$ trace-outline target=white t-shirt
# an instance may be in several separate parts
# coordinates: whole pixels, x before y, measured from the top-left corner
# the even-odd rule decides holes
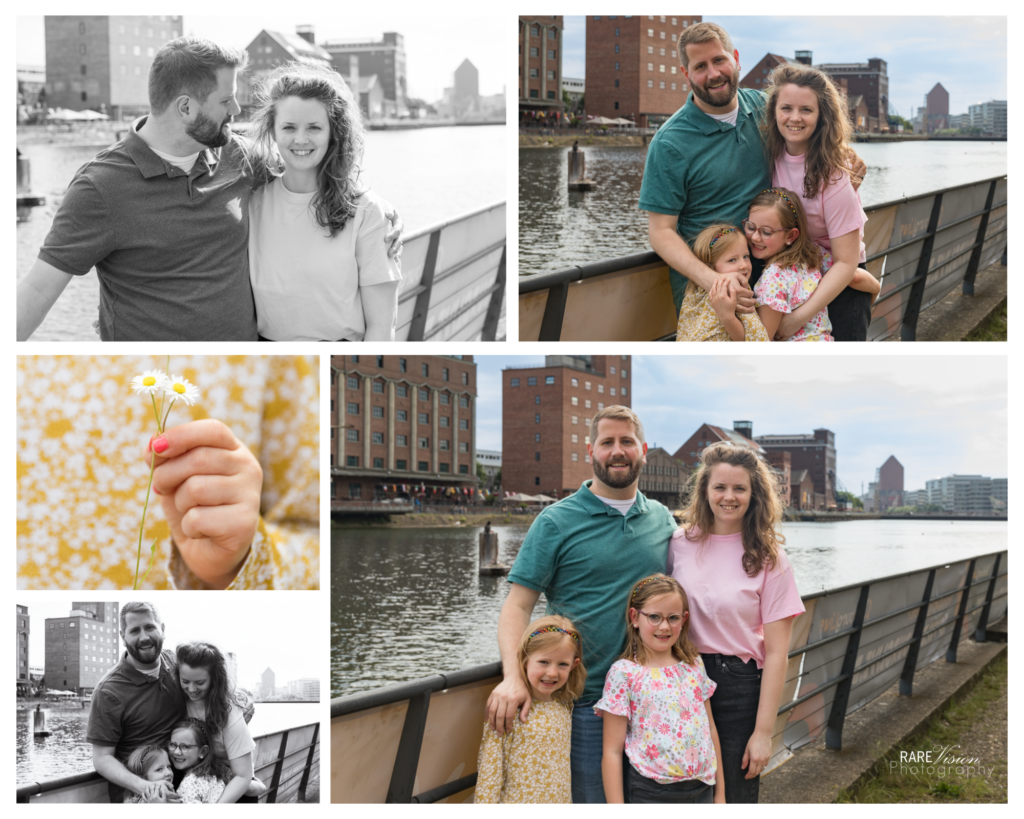
[[[739,108],[738,101],[736,107],[731,111],[722,115],[707,114],[706,115],[719,122],[735,126],[738,118]]]
[[[176,156],[162,152],[150,146],[148,147],[159,157],[165,161],[181,169],[186,173],[190,173],[199,156],[199,151],[184,157]]]
[[[626,500],[611,499],[595,494],[593,495],[605,504],[621,512],[624,517],[627,514],[636,501],[636,495]]]
[[[254,193],[249,202],[249,258],[251,283],[257,311],[258,332],[262,337],[278,341],[305,340],[362,340],[366,330],[359,288],[401,280],[401,271],[393,259],[389,259],[383,237],[391,225],[385,215],[386,203],[370,190],[358,197],[356,214],[333,239],[317,222],[311,203],[315,193],[290,193],[279,178]]]

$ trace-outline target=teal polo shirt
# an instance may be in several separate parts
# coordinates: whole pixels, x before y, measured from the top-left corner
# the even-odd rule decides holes
[[[625,516],[596,497],[589,489],[592,481],[585,481],[578,492],[546,508],[533,522],[508,577],[508,581],[545,594],[548,602],[546,613],[568,617],[580,631],[587,678],[582,700],[589,701],[600,699],[606,675],[625,644],[625,615],[631,586],[641,579],[666,570],[669,541],[677,525],[666,507],[637,491],[636,501]]]
[[[740,88],[737,95],[739,110],[735,126],[718,122],[699,109],[690,93],[685,104],[663,124],[652,140],[647,154],[639,201],[639,210],[678,216],[677,233],[692,247],[693,241],[704,228],[716,223],[726,223],[737,226],[748,216],[750,203],[759,192],[771,187],[772,171],[766,156],[759,127],[765,103],[764,93],[756,90]],[[676,270],[669,271],[677,313],[681,306],[687,279]]]
[[[248,201],[256,184],[237,136],[233,136],[223,148],[203,150],[189,173],[159,158],[137,133],[146,118],[134,121],[124,139],[102,151],[75,174],[39,253],[39,259],[70,275],[85,275],[95,266],[100,285],[99,330],[103,341],[258,341],[255,306],[249,279],[248,250]]]

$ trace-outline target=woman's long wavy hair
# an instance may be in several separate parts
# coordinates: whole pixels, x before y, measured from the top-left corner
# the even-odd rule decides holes
[[[804,193],[805,198],[813,198],[840,173],[848,173],[848,160],[851,155],[852,128],[847,112],[846,96],[823,71],[803,64],[778,65],[770,77],[764,116],[760,125],[766,152],[772,167],[785,149],[785,143],[778,126],[776,116],[779,92],[784,85],[792,85],[811,89],[815,94],[818,104],[818,121],[809,143],[805,162]]]
[[[779,548],[786,542],[780,530],[783,508],[778,479],[753,450],[726,442],[719,442],[706,448],[701,457],[701,464],[691,477],[689,487],[689,502],[683,513],[685,533],[688,540],[699,540],[702,545],[706,544],[716,522],[708,498],[712,468],[720,464],[744,468],[750,478],[750,502],[742,523],[743,569],[749,577],[755,577],[763,568],[772,569],[777,565]]]
[[[176,731],[185,729],[191,731],[195,745],[204,746],[208,749],[198,763],[187,771],[201,777],[212,775],[219,779],[226,784],[235,777],[228,761],[217,757],[213,753],[211,741],[212,735],[211,727],[205,721],[194,718],[187,718],[175,724],[172,729],[172,735]]]
[[[647,650],[640,636],[639,629],[633,626],[631,613],[635,610],[639,613],[651,600],[664,595],[674,594],[680,596],[683,611],[688,615],[690,610],[688,596],[679,582],[672,577],[662,574],[656,574],[639,581],[632,587],[625,611],[626,629],[627,634],[625,647],[618,659],[631,660],[643,665],[647,662]],[[686,616],[680,630],[680,634],[672,646],[673,656],[681,662],[691,665],[697,662],[698,650],[689,636],[691,618]]]
[[[210,680],[210,686],[205,699],[206,713],[205,721],[214,734],[220,734],[227,724],[232,703],[241,707],[246,703],[235,696],[233,684],[229,677],[224,656],[216,646],[203,642],[195,641],[179,645],[176,650],[177,661],[179,665],[184,664],[192,668],[203,668],[207,670]]]
[[[356,200],[362,191],[357,189],[364,146],[364,128],[359,107],[343,78],[334,70],[310,64],[291,62],[275,68],[254,90],[254,100],[257,106],[252,117],[252,166],[276,173],[283,171],[283,161],[275,150],[276,104],[286,97],[318,101],[325,108],[329,125],[329,141],[326,154],[317,169],[317,191],[312,201],[318,224],[329,231],[333,239],[356,213]]]

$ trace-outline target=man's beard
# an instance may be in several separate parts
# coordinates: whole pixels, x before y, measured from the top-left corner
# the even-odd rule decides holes
[[[160,655],[162,651],[163,637],[153,637],[148,641],[153,644],[150,648],[141,650],[137,648],[137,644],[133,645],[126,641],[125,646],[130,656],[141,663],[150,663],[155,661]],[[154,651],[155,648],[155,653],[153,659],[144,659],[141,655],[143,651],[148,652]]]
[[[620,489],[630,486],[639,476],[642,466],[642,462],[639,458],[636,462],[631,462],[625,459],[619,459],[610,463],[606,466],[601,464],[595,457],[592,461],[594,474],[600,481],[611,488]],[[628,464],[630,468],[623,474],[610,474],[608,467],[620,464]]]
[[[186,127],[186,134],[195,141],[210,148],[218,148],[227,144],[231,130],[225,126],[230,122],[230,118],[226,119],[219,125],[200,111],[195,121],[190,125]]]
[[[706,87],[700,87],[695,84],[691,85],[695,96],[709,105],[718,108],[724,107],[732,102],[737,92],[739,81],[739,66],[734,69],[732,76],[727,79],[727,84],[710,93]]]

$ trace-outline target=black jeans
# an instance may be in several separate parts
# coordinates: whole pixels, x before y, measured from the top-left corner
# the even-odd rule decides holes
[[[718,654],[702,654],[707,674],[718,685],[709,702],[719,737],[721,752],[719,769],[725,777],[726,803],[758,803],[759,777],[745,780],[746,772],[740,765],[748,742],[755,729],[761,684],[761,673],[753,659],[745,663],[737,657]]]
[[[871,319],[871,307],[874,297],[870,294],[847,287],[828,305],[828,314],[832,327],[832,335],[835,341],[866,341],[867,332]]]
[[[713,804],[713,787],[700,780],[689,780],[668,784],[661,784],[638,773],[628,761],[625,763],[624,800],[626,804],[669,804],[674,803]]]

